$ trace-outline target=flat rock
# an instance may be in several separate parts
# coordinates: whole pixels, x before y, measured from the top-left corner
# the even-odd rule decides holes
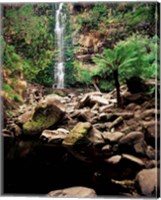
[[[145,163],[139,158],[129,154],[122,154],[122,159],[124,159],[132,162],[140,166],[145,166]]]
[[[91,121],[91,120],[94,116],[96,114],[89,109],[86,108],[84,109],[77,110],[76,116],[74,117],[76,117],[81,121]]]
[[[134,144],[141,139],[145,138],[144,137],[144,136],[142,132],[138,132],[134,131],[135,132],[131,132],[124,136],[119,140],[119,144],[128,144],[129,145]]]
[[[143,111],[140,117],[142,119],[143,119],[150,116],[155,117],[156,114],[159,114],[159,111],[155,109],[147,109],[149,110],[145,110],[144,113]]]
[[[148,196],[146,197],[151,197],[151,196],[155,197],[156,195],[157,190],[159,190],[159,169],[155,168],[151,168],[153,169],[144,169],[137,174],[135,181],[136,184],[140,193],[143,195]]]
[[[100,92],[90,92],[92,93],[88,93],[84,95],[81,99],[79,103],[78,108],[89,107],[87,106],[92,107],[95,103],[91,105],[91,96],[102,96],[102,93]]]
[[[109,101],[103,97],[97,96],[91,96],[90,100],[91,98],[91,102],[94,102],[95,104],[98,103],[100,105],[108,105],[109,103]]]
[[[112,151],[112,146],[109,144],[106,145],[102,147],[102,151]]]
[[[46,141],[50,143],[55,142],[60,142],[67,137],[67,136],[69,132],[70,131],[68,131],[65,129],[59,128],[61,129],[53,130],[44,130],[41,135],[40,138],[41,139]]]
[[[118,142],[120,138],[124,136],[124,134],[120,132],[103,132],[103,134],[102,135],[105,140],[107,140],[111,142]]]
[[[71,197],[80,198],[92,198],[97,196],[95,191],[93,189],[85,187],[81,187],[81,186],[79,187],[74,187],[63,189],[52,191],[48,193],[48,196],[51,197],[68,197],[71,198],[69,197],[73,198]]]
[[[126,106],[126,110],[130,110],[133,111],[137,105],[136,103],[131,103]]]
[[[104,98],[102,95],[102,93],[98,92],[94,92],[96,93],[88,93],[81,99],[79,103],[78,108],[88,107],[92,108],[95,104],[102,106],[100,105],[109,105],[109,103],[108,99]]]
[[[115,165],[119,163],[121,161],[122,157],[121,155],[115,155],[107,159],[105,159],[105,162],[109,164]]]
[[[114,107],[114,104],[110,104],[108,105],[104,105],[99,107],[99,111],[100,113],[109,111],[110,110]]]
[[[134,113],[132,112],[114,112],[113,114],[117,116],[120,116],[124,118],[124,119],[128,119],[133,117],[134,115]]]

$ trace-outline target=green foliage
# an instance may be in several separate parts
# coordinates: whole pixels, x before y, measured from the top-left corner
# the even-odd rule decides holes
[[[21,103],[23,103],[23,100],[21,96],[15,92],[13,88],[9,85],[5,83],[3,83],[2,86],[2,88],[5,93],[5,98],[7,98],[9,100]]]
[[[22,68],[28,80],[33,82],[33,81],[38,83],[50,85],[51,83],[51,79],[53,76],[51,72],[51,64],[53,64],[55,52],[53,47],[54,41],[52,26],[53,17],[50,12],[52,7],[47,4],[41,4],[37,5],[31,4],[26,4],[18,8],[11,8],[6,10],[6,15],[4,19],[4,37],[7,44],[4,50],[4,65],[12,70],[16,70],[18,68]],[[46,75],[44,78],[44,74]],[[42,81],[39,80],[42,79]]]
[[[114,81],[112,80],[107,80],[101,79],[98,85],[101,90],[101,91],[105,92],[109,92],[114,89]]]
[[[5,42],[4,41],[3,50],[4,51],[3,62],[4,68],[6,68],[10,70],[11,71],[11,75],[15,76],[14,75],[14,73],[19,71],[20,70],[24,70],[24,73],[30,69],[30,65],[28,64],[27,60],[23,59],[21,56],[16,53],[15,48],[14,46],[10,45],[9,45]]]
[[[8,93],[11,93],[13,91],[11,87],[7,84],[3,83],[2,88],[2,89]]]
[[[65,35],[64,39],[65,47],[65,83],[66,87],[74,87],[76,82],[76,79],[74,71],[74,63],[73,65],[74,59],[74,49],[72,37],[71,37],[73,29],[73,24],[70,23],[70,13],[68,11],[68,7],[66,3],[63,8],[65,13],[66,13],[66,22]]]
[[[150,78],[154,78],[157,74],[157,67],[156,69],[157,63],[156,58],[158,47],[157,40],[156,36],[152,39],[145,36],[144,37],[140,35],[134,35],[124,40],[126,41],[121,41],[116,44],[114,48],[115,49],[106,49],[104,50],[102,55],[98,55],[92,60],[98,65],[97,67],[93,73],[93,75],[98,75],[102,77],[104,79],[106,79],[107,75],[115,70],[119,70],[119,75],[120,81],[125,81],[127,77],[128,78],[132,77],[133,76],[138,76],[146,79]]]
[[[92,75],[91,71],[87,70],[88,69],[83,69],[82,65],[78,61],[74,61],[74,70],[76,81],[76,82],[85,85],[83,86],[88,86],[90,83],[91,85]]]
[[[17,102],[23,103],[23,100],[21,96],[15,93],[12,97],[13,100]]]

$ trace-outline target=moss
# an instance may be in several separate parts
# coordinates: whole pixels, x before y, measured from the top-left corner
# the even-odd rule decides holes
[[[44,108],[41,107],[36,110],[31,120],[27,122],[23,125],[23,130],[24,134],[29,134],[31,135],[40,134],[43,130],[48,128],[52,126],[61,118],[61,114],[60,110],[56,109],[56,107],[54,107],[48,106]]]
[[[79,140],[84,138],[84,136],[86,136],[91,128],[91,124],[88,122],[82,123],[84,122],[79,122],[71,131],[68,136],[64,139],[63,144],[66,145],[73,145]]]

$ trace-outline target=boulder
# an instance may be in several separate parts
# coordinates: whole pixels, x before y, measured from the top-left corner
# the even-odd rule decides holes
[[[70,132],[65,129],[61,128],[60,128],[56,130],[44,130],[41,135],[40,138],[41,139],[44,141],[46,141],[50,143],[53,143],[62,142],[64,138],[65,139],[66,138],[68,133]]]
[[[29,135],[34,135],[41,134],[42,131],[56,124],[59,120],[63,118],[65,114],[65,108],[63,104],[59,101],[58,97],[51,96],[49,95],[43,100],[39,102],[38,103],[33,113],[32,118],[25,123],[23,125],[23,133]]]
[[[139,140],[144,138],[144,136],[142,132],[138,132],[134,131],[135,132],[131,132],[124,136],[119,140],[119,144],[123,145],[124,144],[130,145],[133,144],[137,143]]]
[[[91,131],[90,129],[88,140],[89,138],[90,142],[93,142],[91,143],[95,145],[96,144],[103,144],[105,142],[102,136],[102,133],[98,130],[97,129],[92,127]]]
[[[87,122],[91,121],[91,120],[94,116],[96,114],[89,109],[85,108],[84,109],[76,110],[71,116],[72,118],[76,118],[80,121],[85,121],[83,122],[87,121],[89,121]]]
[[[83,139],[84,143],[87,138],[87,133],[88,135],[90,128],[91,130],[91,124],[88,122],[80,122],[78,123],[77,123],[75,127],[71,130],[67,137],[64,139],[63,144],[63,145],[67,146],[71,146],[76,144],[77,142],[81,142]]]
[[[103,134],[102,135],[105,140],[112,142],[118,142],[120,138],[124,136],[124,134],[120,132],[103,132]]]
[[[145,110],[144,113],[143,111],[140,117],[141,119],[145,119],[147,117],[153,117],[154,118],[156,114],[159,114],[159,111],[155,109],[147,109],[149,110]]]
[[[63,189],[52,191],[48,193],[48,196],[51,197],[62,197],[73,198],[71,197],[78,198],[93,198],[97,196],[95,191],[93,189],[85,187],[77,186],[79,187],[74,187]]]
[[[143,140],[145,139],[141,139],[135,143],[133,147],[134,147],[135,152],[139,154],[146,155],[147,147],[147,145],[145,141]]]
[[[135,110],[135,109],[137,105],[136,103],[131,103],[126,106],[126,110],[130,110],[131,111]]]
[[[135,179],[135,183],[137,187],[139,192],[143,195],[147,196],[148,197],[156,197],[156,194],[159,189],[159,169],[155,168],[151,168],[153,169],[144,169],[138,173]]]
[[[80,101],[78,106],[79,108],[88,107],[92,107],[96,104],[101,105],[108,105],[109,103],[109,102],[106,98],[102,97],[102,93],[98,92],[90,92],[92,93],[88,93],[85,95],[84,96]]]

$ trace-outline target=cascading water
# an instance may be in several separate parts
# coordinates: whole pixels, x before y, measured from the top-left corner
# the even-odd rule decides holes
[[[64,38],[65,20],[66,16],[65,13],[62,12],[63,3],[59,3],[61,4],[56,4],[56,15],[55,32],[56,39],[58,52],[57,58],[57,62],[55,66],[55,82],[53,86],[53,87],[60,88],[60,89],[64,88],[64,77],[65,73],[64,53]]]

